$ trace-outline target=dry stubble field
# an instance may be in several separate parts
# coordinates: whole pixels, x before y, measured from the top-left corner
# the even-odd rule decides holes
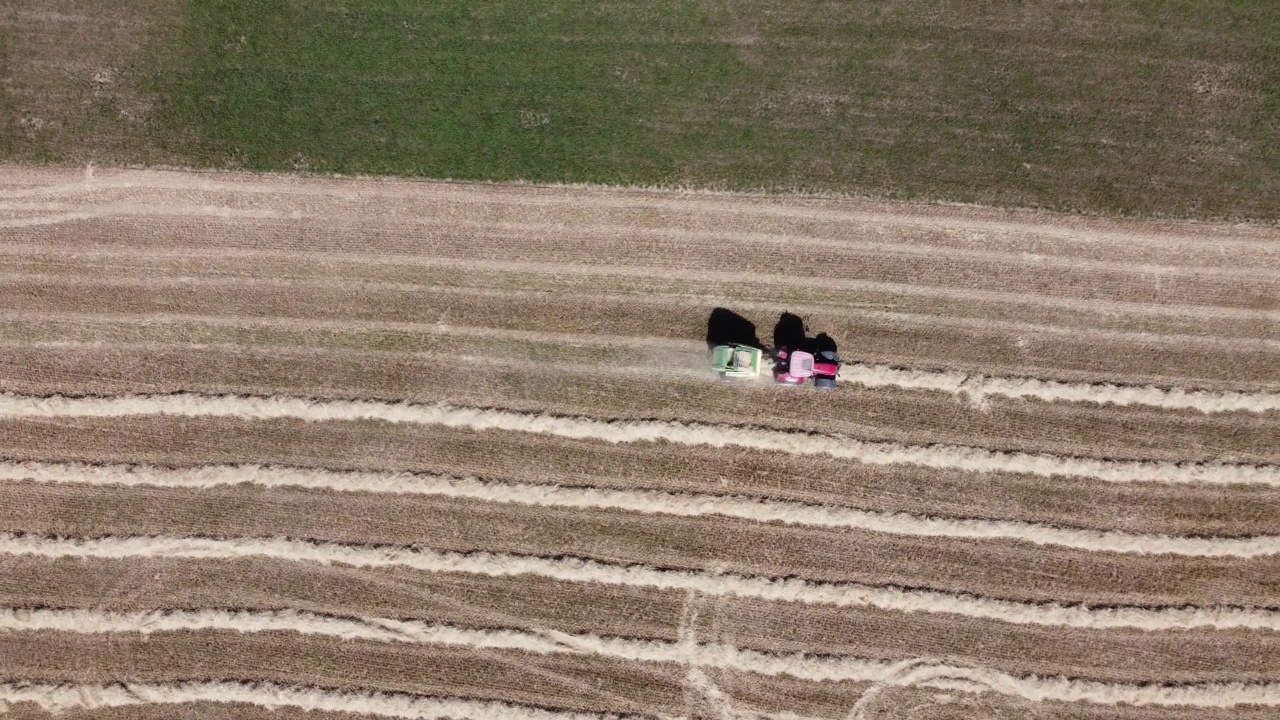
[[[0,703],[25,718],[60,709],[66,718],[433,717],[562,720],[603,718],[1265,718],[1280,710],[1280,231],[1250,226],[1088,220],[1012,211],[704,194],[180,173],[4,169],[0,183]],[[718,306],[750,318],[764,341],[783,310],[839,341],[845,381],[833,392],[713,382],[705,368],[707,317]]]

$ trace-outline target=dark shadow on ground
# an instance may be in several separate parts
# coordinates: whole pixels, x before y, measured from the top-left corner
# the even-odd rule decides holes
[[[836,341],[825,333],[821,333],[813,340],[815,355],[825,352],[830,352],[838,355],[838,349]]]
[[[790,312],[785,312],[780,317],[773,331],[773,349],[783,348],[806,351],[816,356],[826,351],[838,356],[838,349],[836,341],[826,333],[819,333],[816,337],[810,338],[802,318]]]
[[[807,336],[805,326],[802,318],[789,312],[784,312],[780,317],[773,331],[773,347],[812,352],[812,342]]]
[[[712,310],[708,321],[706,342],[709,350],[718,345],[736,344],[765,349],[758,336],[754,324],[742,316],[727,309],[718,307]]]

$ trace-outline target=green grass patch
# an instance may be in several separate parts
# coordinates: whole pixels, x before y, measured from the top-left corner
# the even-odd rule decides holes
[[[46,123],[38,145],[20,138],[0,147],[4,157],[81,159],[94,147],[103,161],[149,159],[196,166],[490,180],[686,185],[732,189],[813,190],[1141,215],[1280,218],[1280,4],[1270,0],[1023,0],[882,0],[842,3],[788,0],[657,0],[586,3],[563,0],[436,0],[187,0],[181,19],[167,23],[136,63],[114,62],[122,75],[131,67],[154,108],[133,130],[131,150],[94,138],[92,128]],[[0,123],[27,117],[24,97],[0,99]],[[5,55],[11,74],[23,75],[22,51]],[[41,87],[30,78],[13,86]]]
[[[386,0],[340,2],[217,0],[192,4],[185,41],[190,48],[193,65],[166,89],[174,124],[200,128],[198,141],[186,151],[202,166],[235,162],[254,169],[296,169],[477,179],[638,183],[673,177],[680,157],[694,151],[688,144],[664,148],[656,104],[695,106],[721,83],[752,84],[757,74],[736,59],[731,49],[707,42],[690,49],[669,40],[679,34],[709,34],[702,12],[674,7],[651,12],[648,4],[636,4],[633,13],[603,12],[574,3],[547,1],[480,3],[451,1],[428,3]]]

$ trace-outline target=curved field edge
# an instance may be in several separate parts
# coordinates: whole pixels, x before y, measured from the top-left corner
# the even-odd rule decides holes
[[[335,174],[315,175],[182,169],[134,169],[91,166],[84,168],[0,165],[0,201],[17,217],[65,208],[63,203],[78,203],[76,207],[109,206],[202,216],[218,211],[258,218],[307,217],[314,212],[324,213],[340,200],[346,217],[382,219],[396,226],[459,216],[490,222],[508,222],[514,209],[522,219],[568,227],[582,220],[584,208],[593,217],[626,225],[656,226],[695,231],[707,228],[707,216],[717,228],[747,232],[803,233],[837,240],[863,237],[868,229],[897,225],[908,242],[948,247],[979,248],[1043,255],[1150,262],[1152,249],[1176,250],[1179,265],[1264,266],[1279,253],[1275,223],[1210,222],[1089,217],[1030,209],[990,208],[969,204],[914,204],[812,196],[767,195],[685,188],[677,190],[570,183],[545,184],[443,181]],[[659,218],[647,211],[654,206],[664,210]]]

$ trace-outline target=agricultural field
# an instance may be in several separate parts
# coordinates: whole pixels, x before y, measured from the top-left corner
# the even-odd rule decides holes
[[[871,0],[864,2],[769,0],[618,0],[591,4],[565,0],[184,0],[8,0],[0,5],[0,162],[72,165],[164,164],[168,166],[486,180],[806,191],[1146,216],[1268,220],[1280,217],[1280,4],[1272,0],[1033,0],[990,2],[959,0]]]
[[[495,718],[500,720],[997,718],[1274,719],[1280,697],[1280,230],[1251,225],[1088,219],[1034,212],[730,194],[157,171],[9,168],[0,169],[0,704],[16,717],[126,720],[165,718]],[[834,391],[714,380],[706,341],[729,326],[767,343],[798,320],[836,341],[845,363]]]

